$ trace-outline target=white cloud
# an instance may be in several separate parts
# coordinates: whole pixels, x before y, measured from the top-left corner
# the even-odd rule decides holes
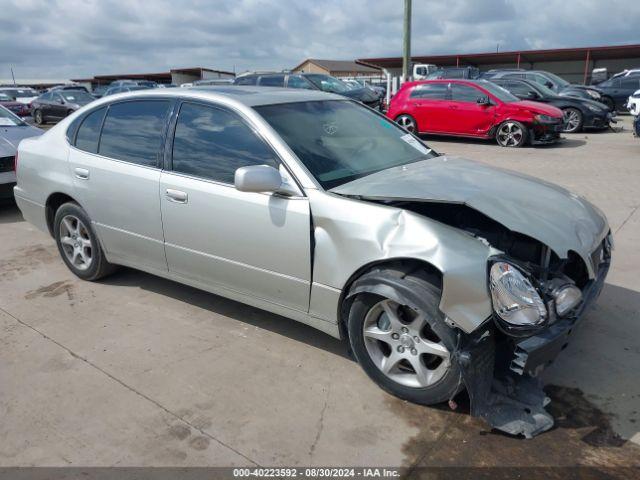
[[[98,74],[165,71],[173,67],[201,66],[229,70],[236,70],[292,67],[307,57],[342,59],[400,55],[402,34],[402,0],[323,0],[305,1],[283,0],[83,0],[0,0],[0,77],[7,78],[12,65],[18,76],[33,78],[66,78]],[[501,50],[567,47],[639,42],[640,4],[637,0],[582,1],[550,0],[539,2],[513,0],[413,1],[413,54],[461,53],[494,51],[499,42]]]

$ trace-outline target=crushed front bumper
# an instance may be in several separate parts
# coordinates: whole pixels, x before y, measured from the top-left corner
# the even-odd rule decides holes
[[[549,124],[535,124],[531,129],[531,145],[538,145],[551,144],[556,142],[560,139],[560,135],[565,124],[561,123]]]
[[[603,287],[610,265],[610,258],[608,258],[599,265],[597,276],[583,290],[583,302],[574,315],[570,318],[562,319],[557,321],[541,332],[535,335],[516,342],[513,359],[510,364],[510,369],[520,375],[526,374],[536,376],[548,365],[552,363],[559,353],[567,347],[575,328],[583,317],[585,312],[597,299]]]

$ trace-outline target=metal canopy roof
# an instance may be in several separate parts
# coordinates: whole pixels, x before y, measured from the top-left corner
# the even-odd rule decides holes
[[[640,44],[627,45],[571,48],[536,50],[526,50],[502,52],[440,55],[413,56],[412,61],[418,63],[430,63],[443,66],[456,65],[471,65],[475,66],[504,63],[516,62],[519,56],[520,62],[530,63],[535,62],[583,60],[588,56],[591,60],[614,59],[633,57],[640,57]],[[364,62],[386,68],[400,68],[402,64],[402,57],[383,57],[375,58],[358,59],[359,62]]]

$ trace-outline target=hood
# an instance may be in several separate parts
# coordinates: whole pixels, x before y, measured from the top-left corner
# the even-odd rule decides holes
[[[0,157],[7,156],[13,156],[17,150],[18,144],[22,139],[41,135],[45,131],[28,125],[26,126],[0,127]]]
[[[577,251],[588,263],[589,256],[608,232],[608,223],[602,212],[585,200],[561,187],[521,174],[454,157],[440,156],[415,163],[383,170],[332,189],[334,193],[374,200],[408,200],[464,204],[484,214],[512,231],[526,235],[547,245],[561,258],[567,258],[569,250]]]
[[[555,117],[562,117],[562,111],[557,108],[557,107],[539,102],[526,100],[521,100],[523,101],[509,103],[509,105],[515,106],[519,108],[524,108],[534,113],[539,114],[543,114]]]

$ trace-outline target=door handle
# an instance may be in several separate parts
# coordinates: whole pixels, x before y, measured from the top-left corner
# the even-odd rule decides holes
[[[177,190],[171,189],[166,189],[166,196],[169,201],[177,203],[187,203],[188,199],[188,194],[185,192]]]
[[[85,180],[89,179],[89,170],[82,168],[75,168],[74,171],[75,176],[79,179],[81,179]]]

